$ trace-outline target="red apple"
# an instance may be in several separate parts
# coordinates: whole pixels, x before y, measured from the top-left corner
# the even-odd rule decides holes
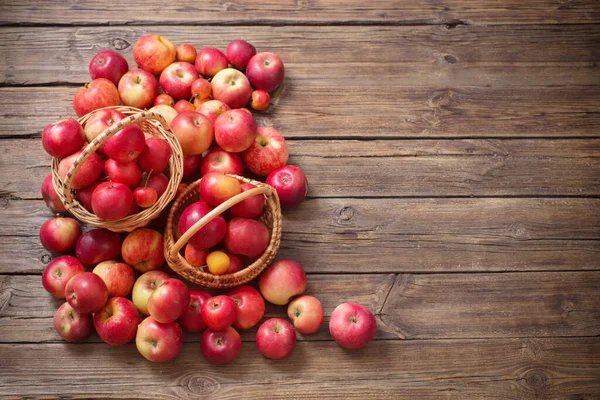
[[[103,280],[97,275],[91,272],[82,272],[72,277],[68,282],[65,288],[65,293],[68,303],[77,311],[84,314],[90,314],[102,310],[108,299],[108,290]]]
[[[104,220],[117,220],[126,217],[130,212],[133,202],[133,195],[131,190],[125,184],[114,182],[103,182],[97,186],[92,195],[92,208],[97,217]]]
[[[189,290],[183,282],[177,279],[166,279],[150,296],[147,303],[147,308],[150,316],[159,322],[166,323],[174,322],[184,313],[188,306],[190,301],[190,295]]]
[[[233,327],[227,327],[225,330],[219,331],[208,329],[203,333],[201,340],[201,351],[204,357],[210,362],[216,364],[227,364],[232,362],[238,355],[241,349],[241,338],[238,332]]]
[[[107,302],[105,306],[95,314],[93,319],[94,325],[98,334],[103,341],[111,345],[123,345],[129,342],[135,337],[140,319],[138,311],[131,301],[123,297],[112,297]]]
[[[211,80],[212,93],[212,97],[225,103],[233,109],[245,106],[251,98],[252,89],[248,80],[242,72],[232,68],[227,68],[218,72]]]
[[[154,76],[149,72],[140,69],[130,71],[123,75],[118,84],[118,90],[120,98],[124,105],[142,109],[151,106],[158,94],[158,82]]]
[[[201,154],[190,156],[184,158],[183,165],[183,177],[188,178],[196,174],[200,168],[201,163],[203,159]]]
[[[108,261],[104,261],[95,266],[92,272],[100,276],[107,286],[109,297],[126,297],[130,295],[135,281],[135,273],[132,267],[125,263],[110,260]]]
[[[221,241],[225,235],[226,229],[226,223],[223,217],[219,215],[212,220],[191,237],[188,242],[198,248],[203,249],[207,249],[213,247]],[[180,236],[182,235],[205,215],[213,209],[204,202],[200,201],[192,204],[185,209],[180,218],[178,225],[178,232]]]
[[[245,70],[250,59],[256,54],[256,50],[254,46],[243,40],[236,39],[229,43],[226,49],[226,55],[228,62],[236,68],[240,70]]]
[[[239,271],[243,269],[247,266],[246,262],[241,256],[233,254],[228,254],[230,260],[230,264],[228,269],[225,274],[232,274]]]
[[[166,105],[162,104],[163,105],[158,105],[151,108],[149,111],[158,113],[159,114],[164,117],[164,118],[169,126],[174,118],[178,115],[177,111],[171,106]]]
[[[165,261],[163,250],[164,241],[160,232],[146,228],[138,228],[127,235],[122,245],[121,250],[123,260],[137,271],[141,273],[161,268]]]
[[[103,261],[108,260],[116,259],[120,257],[121,249],[121,240],[118,234],[102,228],[97,228],[84,233],[79,239],[76,244],[76,257],[85,265],[95,265]]]
[[[175,62],[164,69],[161,74],[159,80],[160,85],[166,93],[176,99],[189,99],[192,94],[191,90],[192,84],[198,77],[198,73],[193,65],[187,62]]]
[[[54,212],[59,213],[63,213],[67,211],[64,206],[54,188],[52,180],[52,174],[48,174],[43,181],[41,188],[41,193],[44,200],[47,206]]]
[[[148,317],[142,321],[137,330],[136,341],[136,346],[139,352],[148,360],[154,362],[164,362],[172,359],[178,355],[183,345],[183,333],[180,326],[176,322],[164,324],[157,321],[150,317]]]
[[[69,303],[65,302],[59,307],[54,316],[53,323],[56,331],[62,338],[68,342],[77,342],[81,341],[90,335],[93,329],[92,315],[82,313],[73,309]]]
[[[90,185],[99,178],[103,171],[104,161],[97,153],[91,153],[79,169],[73,178],[71,188],[74,189],[81,189]],[[61,160],[59,164],[59,176],[64,183],[67,173],[76,159],[82,152],[81,150]]]
[[[186,100],[182,99],[182,100],[177,101],[174,106],[173,106],[176,111],[180,114],[187,111],[190,112],[194,112],[196,108],[193,104]]]
[[[117,132],[104,143],[104,150],[107,156],[122,163],[126,163],[134,161],[141,153],[145,147],[145,138],[144,133],[140,127],[136,125],[129,125]]]
[[[74,249],[77,241],[82,233],[80,225],[78,221],[72,218],[53,218],[48,220],[41,226],[39,234],[40,240],[44,248],[49,251],[55,253],[69,252]]]
[[[251,108],[258,111],[263,111],[267,109],[270,103],[270,97],[269,93],[261,89],[253,91],[251,96],[250,105]]]
[[[255,140],[257,128],[255,120],[251,114],[242,110],[236,109],[232,109],[220,115],[215,122],[214,127],[214,133],[217,144],[224,150],[230,152],[241,152],[249,148]]]
[[[161,36],[154,34],[149,34],[139,39],[134,46],[133,53],[134,59],[138,66],[144,70],[149,72],[154,75],[158,75],[169,65],[175,60],[176,54],[176,48],[171,41]]]
[[[84,131],[87,142],[91,142],[99,135],[115,123],[126,117],[123,114],[117,110],[108,108],[109,109],[102,109],[95,111],[85,123]],[[102,145],[97,151],[104,153],[104,146]]]
[[[220,295],[211,298],[202,304],[201,315],[202,319],[209,329],[220,331],[225,329],[235,323],[237,319],[237,308],[234,300],[227,296]]]
[[[240,182],[236,179],[217,172],[211,172],[203,176],[199,186],[200,197],[209,205],[215,207],[234,196],[242,192]]]
[[[304,174],[300,168],[291,165],[287,165],[271,172],[266,179],[266,183],[274,188],[278,195],[281,204],[283,208],[293,208],[300,204],[305,198],[308,192],[308,182]]]
[[[251,219],[235,217],[228,222],[226,233],[224,237],[224,242],[226,247],[229,252],[250,257],[259,257],[265,250],[269,244],[270,234],[267,228],[262,222]]]
[[[76,200],[80,202],[81,204],[88,212],[93,213],[92,204],[91,206],[92,196],[93,192],[96,188],[102,181],[96,181],[88,186],[82,189],[78,189],[75,194]]]
[[[141,170],[135,162],[121,163],[112,159],[108,159],[105,163],[105,170],[112,182],[121,183],[133,189],[139,184],[141,177]]]
[[[249,329],[257,324],[263,316],[265,311],[265,304],[263,298],[257,290],[250,286],[239,286],[228,293],[227,296],[233,299],[237,308],[237,320],[233,325],[236,329],[241,330]]]
[[[282,359],[289,355],[294,349],[296,341],[296,335],[294,329],[290,323],[280,318],[271,318],[263,323],[258,330],[256,336],[256,343],[259,350],[265,357],[273,359]]]
[[[155,106],[162,105],[166,105],[172,107],[176,104],[173,98],[167,94],[162,93],[164,94],[159,94],[155,99],[153,105]]]
[[[212,172],[227,174],[233,174],[243,176],[244,168],[241,156],[237,153],[230,153],[225,151],[218,147],[215,147],[208,152],[202,160],[200,168],[202,176],[204,176]]]
[[[176,49],[176,57],[177,61],[189,63],[193,64],[195,62],[197,55],[197,51],[193,45],[189,44],[180,44]]]
[[[162,271],[152,270],[154,271],[149,271],[141,275],[135,282],[132,291],[132,300],[139,312],[146,316],[149,315],[147,304],[149,298],[154,291],[164,282],[171,278],[168,274]]]
[[[208,254],[208,250],[203,248],[198,248],[192,244],[187,244],[184,251],[186,261],[195,267],[201,267],[206,265],[206,259]]]
[[[376,321],[372,313],[365,307],[359,304],[349,302],[338,305],[331,315],[329,323],[330,332],[335,341],[340,345],[348,349],[357,349],[363,347],[371,341],[375,335],[376,331]]]
[[[195,61],[195,67],[198,72],[204,76],[208,77],[212,77],[221,70],[222,70],[228,67],[228,62],[226,56],[219,50],[215,48],[204,48],[199,52]]]
[[[288,148],[285,140],[282,134],[272,127],[258,127],[256,138],[250,147],[242,153],[244,161],[252,173],[261,176],[266,176],[276,169],[284,166],[288,160]]]
[[[206,325],[201,317],[201,309],[203,304],[211,298],[210,294],[202,290],[190,290],[190,301],[188,307],[178,320],[179,323],[184,330],[190,332],[199,332],[206,328]]]
[[[56,122],[57,123],[47,125],[42,132],[42,145],[46,152],[53,157],[62,158],[72,154],[80,149],[84,143],[84,130],[76,119],[69,118]]]
[[[201,104],[200,106],[196,108],[196,112],[197,112],[205,116],[214,124],[217,118],[222,114],[227,111],[231,109],[228,105],[218,100],[210,100]]]
[[[139,187],[134,190],[133,194],[136,205],[142,208],[147,208],[153,206],[156,202],[158,197],[155,189],[147,187]]]
[[[146,140],[144,149],[138,158],[137,161],[141,169],[146,172],[157,174],[163,172],[168,165],[172,153],[172,149],[167,141],[161,138],[153,137]]]
[[[324,317],[324,311],[321,302],[313,296],[303,295],[291,301],[288,306],[287,312],[288,316],[293,322],[295,328],[302,334],[313,334],[317,332],[322,324]]]
[[[90,62],[88,67],[90,75],[92,79],[103,78],[107,79],[117,85],[120,79],[129,69],[128,64],[124,57],[112,50],[102,50],[95,55]]]
[[[178,140],[185,156],[198,155],[206,151],[212,143],[214,134],[213,125],[209,119],[203,115],[192,111],[186,111],[176,116],[171,123],[170,127],[173,133]]]
[[[238,217],[250,218],[255,219],[259,218],[262,213],[264,206],[265,200],[263,194],[259,194],[246,199],[230,208],[231,213],[235,216]],[[254,184],[244,183],[241,186],[241,191],[244,192],[257,187]]]
[[[75,257],[69,256],[60,256],[50,262],[44,270],[42,277],[42,284],[47,291],[54,296],[60,298],[65,298],[65,287],[69,280],[74,276],[79,273],[85,272],[85,269],[81,263]]]
[[[271,303],[277,305],[284,305],[288,304],[291,298],[305,292],[306,288],[306,275],[301,265],[294,261],[283,259],[276,262],[269,267],[260,275],[259,284],[260,291],[264,298]]]
[[[203,78],[198,78],[192,83],[191,90],[192,95],[194,99],[198,99],[202,100],[204,99],[208,99],[212,92],[212,88],[211,83],[207,80]]]
[[[76,93],[73,100],[73,107],[78,117],[80,117],[89,113],[97,109],[114,106],[118,106],[120,101],[119,93],[114,83],[107,79],[102,78],[98,78],[89,83],[86,83],[83,88],[80,88]]]
[[[280,58],[273,53],[267,52],[263,52],[257,54],[250,59],[246,68],[246,75],[252,86],[256,89],[260,89],[271,92],[279,86],[283,80],[285,72],[284,65]]]
[[[142,178],[142,182],[146,182],[146,187],[153,188],[157,193],[157,197],[160,198],[165,192],[168,186],[169,180],[164,174],[161,173],[157,174],[153,174],[148,177],[146,173]]]

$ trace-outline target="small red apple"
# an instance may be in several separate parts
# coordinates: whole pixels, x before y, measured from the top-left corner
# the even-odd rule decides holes
[[[83,116],[97,109],[114,106],[118,106],[120,101],[119,93],[114,83],[107,79],[102,78],[98,78],[89,83],[86,83],[83,88],[80,88],[76,93],[73,100],[73,107],[78,117]]]
[[[117,220],[126,217],[130,212],[133,202],[133,195],[131,190],[125,184],[114,182],[103,182],[95,189],[92,195],[92,208],[97,217],[104,220]]]
[[[59,307],[54,316],[53,323],[56,331],[62,338],[68,342],[77,342],[81,341],[87,337],[92,333],[93,327],[92,315],[79,312],[74,309],[69,303],[65,302]]]
[[[283,208],[293,208],[300,204],[305,198],[308,193],[308,182],[304,174],[300,168],[291,165],[287,165],[271,172],[266,179],[266,183],[274,188],[278,195],[281,204]]]
[[[313,334],[317,332],[322,324],[324,317],[324,311],[321,302],[313,296],[303,295],[291,301],[288,306],[287,312],[288,316],[293,322],[295,328],[302,334]]]
[[[130,71],[122,76],[118,84],[118,90],[121,100],[125,105],[142,109],[151,106],[158,94],[158,82],[152,73],[140,69]]]
[[[50,262],[46,267],[42,275],[42,284],[47,291],[54,296],[60,298],[65,298],[65,289],[66,285],[71,278],[79,273],[85,272],[85,269],[81,263],[75,257],[69,256],[60,256]]]
[[[111,260],[119,258],[121,251],[121,240],[118,234],[102,228],[97,228],[84,233],[78,240],[76,244],[76,257],[85,265],[95,265],[106,260]]]
[[[176,59],[179,61],[193,64],[195,62],[197,55],[197,51],[193,45],[189,44],[180,44],[176,49]]]
[[[250,107],[255,110],[259,111],[263,111],[267,109],[270,103],[270,97],[269,93],[261,89],[257,89],[252,92],[251,96]]]
[[[159,94],[155,99],[153,105],[154,106],[162,105],[166,105],[172,107],[176,104],[173,98],[167,94],[162,93],[164,94]]]
[[[183,99],[182,99],[178,101],[177,101],[174,106],[173,106],[176,111],[180,114],[187,111],[188,112],[194,112],[196,108],[194,105],[187,100]]]
[[[53,218],[48,220],[41,226],[39,234],[40,240],[44,248],[49,251],[55,253],[69,252],[74,249],[77,241],[82,234],[81,227],[78,221],[72,218]]]
[[[214,134],[217,144],[224,150],[230,152],[241,152],[249,148],[256,138],[257,128],[255,120],[251,114],[242,110],[234,109],[225,112],[218,117],[214,125]]]
[[[192,111],[186,111],[176,116],[172,121],[170,126],[173,133],[178,140],[185,156],[198,155],[206,151],[212,143],[214,134],[213,125],[209,119],[203,115]]]
[[[98,334],[103,341],[111,345],[123,345],[129,342],[135,337],[140,319],[138,311],[131,301],[123,297],[113,297],[108,300],[106,304],[100,311],[96,312],[93,319],[94,325]]]
[[[147,308],[150,316],[159,322],[166,323],[170,323],[175,321],[187,310],[190,300],[190,292],[186,285],[180,280],[171,278],[163,282],[150,296],[147,303]]]
[[[41,193],[44,200],[46,204],[53,212],[58,213],[62,213],[67,212],[57,193],[54,188],[52,180],[52,174],[48,174],[44,179],[41,188]]]
[[[296,335],[294,329],[290,323],[280,318],[271,318],[263,323],[258,330],[256,336],[256,343],[259,350],[265,357],[273,359],[282,359],[289,355],[294,349],[296,341]]]
[[[202,305],[211,298],[210,294],[202,290],[190,290],[190,301],[188,307],[178,320],[179,323],[184,330],[190,332],[199,332],[206,328],[206,325],[202,319],[201,312]]]
[[[229,252],[250,257],[259,257],[265,250],[269,244],[270,234],[267,228],[262,222],[251,219],[235,217],[228,221],[226,233],[224,237],[224,242],[226,247]]]
[[[143,273],[135,282],[132,291],[132,300],[139,312],[146,316],[149,315],[147,304],[149,298],[154,291],[164,282],[171,278],[168,274],[162,271],[154,270]]]
[[[138,228],[127,235],[122,245],[121,250],[123,260],[137,271],[141,273],[161,268],[165,262],[163,251],[164,243],[163,237],[160,232],[146,228]]]
[[[202,304],[201,315],[202,319],[208,328],[219,331],[227,328],[235,323],[237,319],[237,308],[234,300],[227,296],[220,295],[211,298]]]
[[[201,267],[206,265],[206,259],[208,254],[208,250],[203,248],[198,248],[192,244],[188,243],[185,248],[184,252],[186,261],[195,267]]]
[[[198,73],[193,65],[187,62],[176,62],[166,67],[162,72],[159,79],[159,82],[164,91],[175,99],[189,99],[192,94],[191,88],[193,83],[198,77]]]
[[[95,55],[90,62],[88,68],[92,80],[99,78],[104,78],[109,80],[116,85],[118,85],[120,79],[129,69],[128,64],[124,57],[112,50],[102,50]]]
[[[146,140],[144,149],[137,160],[138,164],[143,171],[156,174],[161,173],[165,170],[168,165],[172,152],[171,148],[167,141],[161,138],[153,137]]]
[[[210,362],[216,364],[227,364],[232,362],[238,355],[241,349],[241,338],[238,332],[233,327],[228,327],[224,330],[216,331],[217,330],[207,329],[203,334],[201,340],[201,351],[204,357]]]
[[[62,158],[72,154],[79,150],[83,146],[85,137],[83,129],[77,120],[70,118],[56,122],[56,123],[47,125],[42,132],[42,144],[46,152],[53,157]]]
[[[197,107],[195,111],[205,116],[214,124],[217,118],[222,114],[227,111],[231,109],[228,105],[218,100],[210,100],[203,103],[198,107]]]
[[[92,272],[100,276],[107,286],[109,297],[126,297],[130,295],[135,281],[135,273],[132,267],[125,263],[109,260],[108,261],[104,261],[95,266]]]
[[[109,109],[101,109],[94,112],[86,122],[84,128],[85,138],[88,142],[92,142],[94,139],[108,128],[125,117],[119,110],[107,108]],[[104,144],[97,151],[104,154]]]
[[[225,103],[232,108],[239,108],[245,106],[251,98],[252,88],[249,81],[243,73],[233,68],[227,68],[218,72],[211,80],[212,93],[212,97]]]
[[[331,315],[329,323],[330,332],[335,341],[340,345],[348,349],[357,349],[363,347],[371,341],[375,335],[376,331],[376,321],[373,315],[367,308],[362,305],[350,302],[338,305]]]
[[[195,61],[195,67],[198,72],[202,75],[206,77],[212,77],[220,71],[228,67],[228,62],[226,56],[219,50],[215,48],[204,48],[199,52]]]
[[[191,88],[192,96],[196,99],[204,100],[202,99],[208,99],[212,92],[212,88],[211,83],[207,80],[203,78],[197,78],[192,84]]]
[[[152,188],[146,187],[139,187],[134,190],[133,194],[136,205],[142,208],[147,208],[152,206],[156,203],[158,196],[156,190]]]
[[[154,75],[158,75],[169,65],[175,60],[176,54],[176,48],[171,41],[161,36],[154,34],[150,34],[142,37],[137,41],[133,49],[133,57],[138,66],[144,70],[149,72]]]
[[[202,160],[200,168],[201,175],[204,176],[212,172],[227,174],[233,174],[243,176],[244,168],[241,156],[237,153],[230,153],[218,147],[215,147],[206,154]]]
[[[276,262],[269,267],[262,274],[259,279],[259,285],[260,291],[264,298],[271,303],[277,305],[284,305],[288,304],[291,298],[305,292],[306,288],[306,275],[301,265],[295,261],[282,259]]]
[[[201,154],[197,154],[199,155],[194,155],[185,157],[183,163],[183,177],[188,178],[196,175],[200,168],[201,163],[203,158]]]
[[[223,217],[219,215],[212,220],[191,237],[188,242],[199,248],[207,249],[213,247],[221,241],[225,235],[226,229],[226,223]],[[203,201],[194,203],[187,207],[181,215],[178,226],[178,234],[182,235],[205,215],[209,213],[213,209]]]
[[[243,158],[248,168],[253,173],[260,176],[267,176],[273,171],[284,166],[288,160],[288,148],[285,140],[282,134],[272,127],[258,127],[256,138],[250,147],[242,153]]]
[[[267,52],[263,52],[257,54],[250,59],[246,68],[246,75],[252,86],[256,89],[260,89],[271,92],[279,86],[283,80],[285,72],[284,64],[278,56],[273,53]]]
[[[233,325],[236,329],[241,330],[249,329],[257,324],[263,316],[265,311],[265,304],[263,298],[257,290],[250,286],[247,285],[238,287],[230,291],[227,296],[234,300],[237,308],[237,320]]]
[[[139,183],[141,178],[141,170],[135,162],[121,163],[112,159],[108,159],[105,163],[105,170],[112,182],[122,183],[132,189],[136,187]]]
[[[217,172],[210,172],[203,176],[199,186],[199,190],[201,199],[211,206],[216,207],[225,201],[238,194],[241,193],[241,183],[236,179]]]
[[[237,39],[230,42],[227,47],[225,52],[228,62],[236,68],[240,70],[245,70],[249,61],[256,53],[256,48],[252,45],[245,41]]]
[[[96,153],[91,153],[81,166],[73,178],[71,188],[74,189],[82,189],[94,183],[99,178],[102,173],[104,164],[103,158]],[[76,159],[82,152],[81,150],[61,160],[59,164],[59,176],[64,183],[67,173]]]
[[[157,321],[150,317],[146,317],[138,327],[136,338],[136,346],[139,352],[148,360],[154,362],[163,362],[168,361],[176,357],[179,353],[183,344],[183,333],[180,326],[175,322],[164,324]]]
[[[108,290],[103,280],[97,275],[91,272],[82,272],[72,277],[67,284],[65,288],[65,293],[68,303],[77,311],[84,314],[90,314],[102,310],[108,299]]]
[[[140,127],[136,125],[129,125],[122,129],[107,140],[104,144],[104,150],[107,156],[122,163],[126,163],[134,161],[141,153],[145,147],[145,138],[144,133]]]

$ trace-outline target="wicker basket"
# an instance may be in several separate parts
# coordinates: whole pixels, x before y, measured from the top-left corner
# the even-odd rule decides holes
[[[53,157],[52,164],[53,187],[68,211],[80,221],[116,232],[130,232],[139,227],[145,226],[158,216],[163,209],[168,205],[175,196],[183,174],[183,152],[176,138],[169,130],[167,122],[160,114],[131,107],[123,106],[110,107],[116,109],[127,117],[117,122],[96,137],[93,141],[89,143],[75,161],[67,173],[63,182],[58,173],[60,159]],[[169,183],[166,190],[154,205],[138,213],[118,220],[108,221],[99,218],[85,209],[75,198],[74,192],[71,188],[73,178],[81,166],[91,153],[95,152],[106,140],[130,124],[138,124],[144,132],[166,140],[171,145],[172,155],[169,161],[168,170]],[[78,121],[83,126],[93,113],[93,112],[81,117]]]
[[[165,257],[170,268],[189,281],[208,288],[228,288],[238,286],[246,283],[257,277],[269,264],[275,256],[279,248],[281,239],[282,220],[280,203],[276,192],[270,185],[235,175],[228,175],[243,183],[250,183],[257,187],[241,193],[224,202],[198,221],[180,237],[177,240],[177,233],[179,218],[185,209],[200,198],[199,187],[201,180],[192,183],[174,202],[169,213],[164,237]],[[266,249],[260,257],[246,268],[232,274],[216,275],[203,271],[203,268],[193,267],[179,252],[194,234],[214,218],[238,203],[257,194],[263,194],[265,198],[265,207],[260,220],[264,223],[271,233],[270,241]]]

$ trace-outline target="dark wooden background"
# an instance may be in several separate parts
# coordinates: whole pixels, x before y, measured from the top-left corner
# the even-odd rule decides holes
[[[388,1],[375,0],[149,1],[114,2],[63,0],[0,1],[0,365],[0,397],[133,397],[177,398],[200,395],[204,398],[393,398],[600,399],[600,14],[599,0],[492,0]],[[41,199],[40,186],[50,164],[40,145],[40,132],[46,124],[72,115],[72,94],[88,79],[87,64],[96,51],[109,48],[122,52],[134,68],[131,51],[136,39],[152,31],[179,43],[224,48],[231,39],[241,38],[280,55],[286,66],[285,85],[268,112],[258,115],[259,124],[276,126],[288,139],[292,163],[303,167],[310,181],[310,198],[297,209],[285,214],[281,256],[297,259],[309,273],[309,292],[322,300],[327,315],[342,301],[362,302],[376,314],[379,329],[375,340],[361,351],[345,351],[332,341],[325,324],[317,335],[300,337],[294,353],[285,361],[273,362],[261,357],[253,341],[254,331],[244,334],[241,356],[232,365],[219,367],[206,363],[199,352],[199,335],[188,335],[182,352],[173,362],[152,365],[138,354],[134,344],[114,348],[101,343],[97,336],[82,344],[64,344],[53,330],[52,317],[58,305],[42,288],[40,274],[52,257],[39,245],[38,228],[51,214]],[[267,316],[284,316],[284,308],[270,307]]]

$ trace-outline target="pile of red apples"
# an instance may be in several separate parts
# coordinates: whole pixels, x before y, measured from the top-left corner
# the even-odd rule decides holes
[[[225,174],[248,175],[275,187],[284,210],[298,206],[308,194],[308,181],[299,167],[287,165],[288,151],[284,136],[273,127],[258,127],[251,111],[267,110],[271,94],[284,80],[284,63],[273,53],[257,53],[255,47],[241,39],[230,42],[224,53],[214,47],[197,50],[187,43],[176,47],[167,39],[157,35],[146,35],[136,43],[132,52],[139,69],[130,70],[126,60],[113,50],[100,51],[89,63],[91,82],[76,93],[72,104],[78,117],[92,113],[83,125],[71,118],[47,126],[42,133],[43,148],[53,157],[60,158],[59,175],[63,178],[85,145],[125,116],[112,107],[120,104],[155,111],[164,117],[184,152],[184,181],[179,186],[180,192],[200,177],[199,200],[182,211],[176,234],[181,235],[218,205],[253,187]],[[94,330],[105,343],[119,346],[135,340],[139,353],[152,362],[170,361],[182,350],[183,332],[203,332],[199,350],[208,361],[222,365],[233,361],[241,351],[240,331],[253,328],[263,320],[266,302],[287,307],[288,320],[275,317],[262,322],[256,333],[257,348],[266,358],[279,359],[290,355],[296,343],[296,330],[303,334],[315,334],[323,324],[324,312],[320,300],[306,294],[306,275],[301,265],[293,260],[277,260],[260,275],[257,288],[245,285],[222,294],[191,288],[165,267],[163,234],[155,229],[139,228],[125,235],[99,228],[83,231],[79,221],[62,215],[44,222],[39,232],[43,247],[58,256],[50,262],[42,274],[43,287],[51,294],[66,301],[55,314],[54,325],[59,335],[69,342],[84,341]],[[165,172],[173,151],[163,138],[149,137],[135,123],[119,131],[88,157],[72,180],[76,198],[86,209],[104,220],[117,220],[151,206],[164,194],[170,179]],[[243,270],[266,250],[271,234],[260,218],[265,204],[263,195],[257,195],[240,202],[210,222],[192,236],[181,252],[189,263],[214,275],[228,274]],[[333,311],[329,324],[330,333],[339,344],[351,349],[365,346],[375,335],[375,317],[362,305],[344,302]],[[42,183],[42,195],[49,208],[56,213],[67,213],[48,175]]]

